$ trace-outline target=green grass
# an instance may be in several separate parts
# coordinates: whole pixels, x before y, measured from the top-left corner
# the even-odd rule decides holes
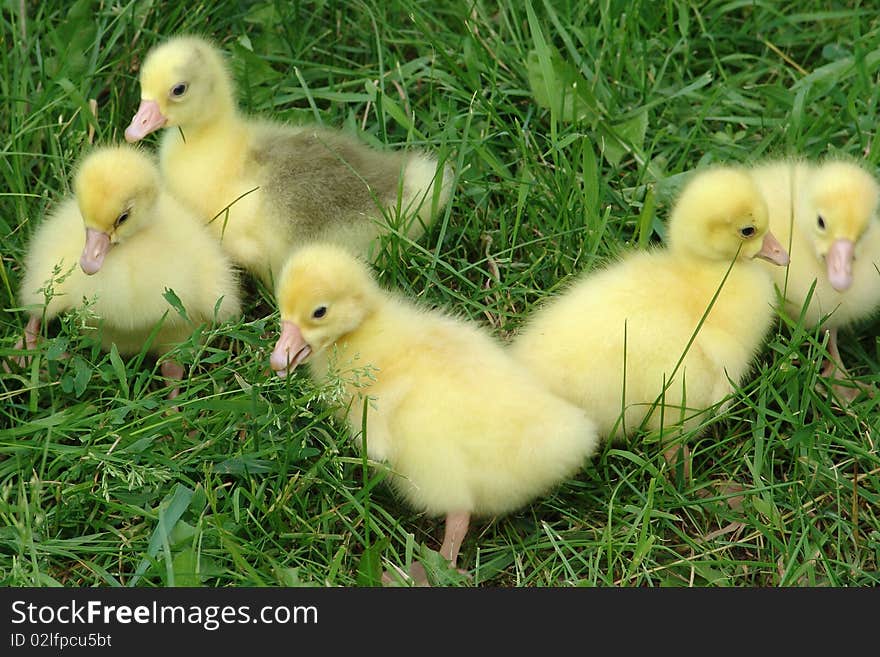
[[[583,271],[622,251],[660,241],[669,204],[686,171],[708,162],[750,160],[767,155],[846,153],[879,161],[875,144],[880,17],[870,3],[532,0],[531,9],[520,3],[396,0],[356,2],[236,2],[186,3],[4,2],[0,55],[0,231],[3,241],[0,357],[9,354],[26,321],[15,298],[27,239],[46,210],[69,190],[71,168],[90,143],[118,142],[138,103],[137,67],[149,47],[177,31],[205,32],[223,45],[238,77],[242,107],[268,116],[356,129],[377,146],[428,146],[457,167],[454,197],[434,227],[414,246],[389,238],[376,263],[383,283],[481,322],[505,341],[540,300]],[[180,348],[190,375],[173,413],[155,360],[102,353],[71,317],[50,326],[39,357],[27,371],[0,375],[0,585],[354,585],[374,582],[376,568],[436,556],[441,524],[400,504],[360,455],[358,440],[329,418],[329,407],[303,375],[284,382],[267,373],[277,320],[270,292],[249,282],[246,316]],[[452,585],[751,586],[868,586],[880,584],[880,467],[877,400],[862,398],[844,412],[815,389],[823,334],[780,320],[746,384],[692,445],[692,480],[671,473],[655,443],[642,439],[603,448],[577,476],[518,513],[474,524],[460,561],[473,577],[469,581],[440,571],[438,581]],[[842,336],[846,363],[866,382],[879,383],[877,321]],[[560,102],[560,84],[580,79],[579,94]],[[529,81],[529,70],[544,80],[537,100]],[[89,99],[97,100],[97,118],[90,117]]]

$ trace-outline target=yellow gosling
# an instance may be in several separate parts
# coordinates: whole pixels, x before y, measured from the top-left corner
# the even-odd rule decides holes
[[[602,438],[616,439],[642,428],[661,433],[665,443],[673,442],[681,430],[691,430],[700,425],[706,410],[724,399],[743,380],[773,320],[774,291],[768,273],[754,261],[755,257],[768,258],[780,265],[787,262],[787,254],[768,230],[767,206],[746,171],[734,168],[714,168],[699,173],[684,187],[669,217],[669,247],[631,253],[603,269],[582,275],[564,291],[535,311],[511,344],[512,355],[557,394],[584,409],[596,421]]]
[[[576,472],[597,447],[595,426],[583,411],[548,392],[531,374],[523,370],[489,334],[474,324],[438,311],[427,310],[378,287],[365,264],[334,245],[312,245],[295,252],[283,269],[277,290],[282,329],[270,363],[281,377],[304,361],[315,379],[325,382],[332,371],[371,366],[374,378],[345,381],[348,406],[338,413],[357,434],[362,427],[363,397],[368,397],[366,449],[369,458],[389,464],[392,487],[413,507],[430,515],[446,515],[445,535],[439,552],[454,565],[471,516],[493,516],[510,512],[526,504]]]
[[[75,197],[64,200],[38,227],[29,243],[20,291],[20,302],[31,310],[21,347],[35,348],[43,317],[47,320],[82,304],[84,299],[93,299],[94,327],[100,326],[102,345],[108,349],[114,343],[121,354],[138,354],[159,321],[161,325],[149,351],[160,357],[188,338],[199,324],[221,321],[240,313],[239,283],[231,263],[202,223],[161,188],[157,167],[150,157],[129,145],[98,148],[80,162],[74,180]],[[46,306],[43,288],[57,266],[65,277],[54,285],[54,294]],[[162,362],[163,375],[177,379],[183,378],[183,366],[170,359]],[[186,310],[188,321],[162,297],[166,288],[173,290]]]
[[[382,215],[400,202],[405,222],[396,228],[413,240],[419,237],[451,195],[452,174],[448,167],[440,174],[435,156],[423,152],[378,151],[350,134],[316,125],[298,126],[243,116],[237,109],[232,78],[217,47],[198,36],[181,36],[167,40],[149,52],[140,71],[141,104],[124,135],[132,143],[161,128],[167,128],[161,140],[160,163],[166,186],[201,218],[208,223],[232,259],[272,287],[281,266],[293,247],[317,240],[338,243],[358,254],[367,255],[380,235],[393,229]],[[435,179],[442,180],[438,204],[432,203]]]
[[[877,213],[880,190],[876,177],[854,160],[831,159],[819,164],[796,160],[771,161],[756,165],[750,173],[767,201],[771,229],[785,246],[790,244],[791,262],[787,269],[772,268],[773,279],[785,298],[784,311],[795,320],[803,313],[806,327],[821,326],[829,332],[828,350],[831,358],[821,375],[834,379],[849,377],[838,350],[838,330],[868,319],[877,314],[880,304],[880,226]],[[833,390],[844,403],[853,401],[863,386],[857,382],[855,387],[831,383]]]

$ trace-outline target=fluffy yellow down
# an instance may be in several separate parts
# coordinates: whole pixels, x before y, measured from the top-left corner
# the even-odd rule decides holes
[[[125,134],[131,142],[165,126],[160,152],[161,169],[169,189],[204,220],[208,221],[231,258],[272,287],[280,267],[293,247],[317,240],[338,243],[358,254],[367,255],[380,234],[395,230],[417,240],[450,197],[452,176],[449,166],[439,175],[436,157],[425,152],[377,151],[350,134],[319,126],[294,126],[244,117],[237,111],[232,79],[217,48],[201,37],[183,36],[168,40],[150,51],[140,71],[142,105]],[[434,178],[443,179],[436,204],[433,197]],[[400,216],[393,210],[400,204]],[[382,214],[387,211],[391,224]]]
[[[33,316],[42,317],[45,297],[41,290],[58,264],[67,279],[54,284],[54,295],[45,308],[46,321],[62,312],[81,305],[84,299],[93,299],[94,326],[101,326],[101,340],[106,349],[114,342],[121,354],[139,353],[157,322],[165,318],[151,350],[159,355],[190,336],[195,325],[215,320],[214,307],[220,301],[216,319],[224,320],[241,312],[236,273],[216,242],[197,219],[160,188],[157,168],[148,156],[129,146],[98,148],[82,160],[74,177],[75,198],[64,199],[36,230],[29,243],[19,298]],[[85,227],[108,232],[112,244],[99,271],[88,277],[78,265],[84,246]],[[164,289],[171,288],[181,300],[191,321],[187,322],[163,297]],[[114,225],[124,213],[124,222]]]
[[[597,444],[596,428],[583,411],[551,394],[511,359],[489,334],[472,324],[435,311],[421,309],[399,297],[379,289],[365,265],[337,247],[317,244],[298,251],[283,269],[277,293],[282,320],[296,324],[313,353],[308,361],[311,374],[324,381],[329,373],[369,367],[374,378],[346,382],[345,389],[351,406],[343,413],[355,433],[362,427],[363,396],[370,398],[367,420],[367,451],[370,458],[390,464],[392,485],[414,508],[436,515],[458,510],[483,515],[501,514],[518,508],[578,471]],[[321,318],[314,317],[319,307],[327,309]]]
[[[805,323],[809,328],[822,324],[829,328],[842,327],[874,315],[880,308],[880,223],[877,216],[879,190],[876,178],[855,161],[829,160],[819,165],[796,159],[761,163],[750,170],[752,176],[767,201],[771,229],[790,252],[791,262],[788,268],[769,267],[775,283],[786,299],[785,310],[794,319],[799,318],[814,284],[815,288],[804,316]],[[829,279],[826,256],[836,240],[848,240],[854,243],[851,282],[846,290],[836,290]]]
[[[511,345],[513,356],[557,394],[585,409],[598,425],[600,436],[613,438],[632,433],[643,425],[653,431],[697,427],[705,410],[722,400],[743,379],[773,319],[773,290],[768,273],[751,259],[761,250],[767,229],[767,207],[744,170],[720,167],[697,174],[683,190],[670,216],[668,248],[632,253],[604,269],[585,273],[561,294],[535,311]],[[698,326],[711,306],[704,323]],[[711,299],[721,289],[713,305]]]

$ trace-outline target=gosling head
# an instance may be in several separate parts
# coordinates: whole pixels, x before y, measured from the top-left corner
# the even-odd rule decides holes
[[[271,366],[280,377],[286,376],[311,355],[320,353],[359,327],[364,320],[376,307],[380,293],[367,265],[339,247],[326,244],[317,244],[298,249],[289,258],[281,270],[276,292],[281,318],[281,332],[270,359]]]
[[[682,190],[671,212],[669,222],[670,249],[688,252],[708,259],[730,261],[735,258],[744,259],[762,258],[778,265],[787,265],[789,260],[787,252],[769,230],[768,209],[763,197],[746,170],[732,167],[716,167],[695,174]]]
[[[115,245],[123,242],[146,225],[158,196],[160,183],[157,169],[150,157],[135,148],[125,145],[99,148],[85,157],[79,165],[74,178],[74,190],[86,232],[86,239],[80,262],[82,270],[89,275],[97,273],[101,268],[107,255]]]
[[[811,242],[817,259],[825,264],[829,282],[836,291],[845,292],[853,282],[853,264],[857,244],[877,212],[878,200],[878,184],[875,177],[855,162],[832,160],[820,165],[802,199],[802,203],[797,214],[801,229]]]
[[[234,104],[231,79],[220,53],[208,40],[194,36],[178,36],[153,48],[148,54],[141,68],[140,75],[141,102],[138,110],[125,132],[127,142],[135,142],[160,128],[177,126],[196,128],[231,110]]]

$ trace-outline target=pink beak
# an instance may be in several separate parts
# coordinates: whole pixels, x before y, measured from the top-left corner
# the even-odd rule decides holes
[[[136,142],[153,132],[163,127],[168,119],[162,114],[156,101],[150,100],[142,100],[138,110],[124,134],[127,142],[132,143]]]
[[[783,246],[779,242],[772,233],[768,230],[764,237],[761,250],[755,256],[766,260],[772,263],[781,266],[786,266],[789,262],[789,255]]]
[[[852,265],[854,257],[854,242],[846,239],[839,239],[833,242],[826,256],[827,275],[832,287],[839,292],[844,292],[850,287],[853,281]]]
[[[281,333],[270,358],[271,367],[279,377],[285,377],[310,355],[311,347],[305,342],[298,326],[287,320],[281,322]]]
[[[83,271],[88,275],[92,275],[98,272],[101,268],[105,257],[111,247],[110,237],[105,233],[92,228],[86,228],[86,240],[80,260],[80,265]]]

